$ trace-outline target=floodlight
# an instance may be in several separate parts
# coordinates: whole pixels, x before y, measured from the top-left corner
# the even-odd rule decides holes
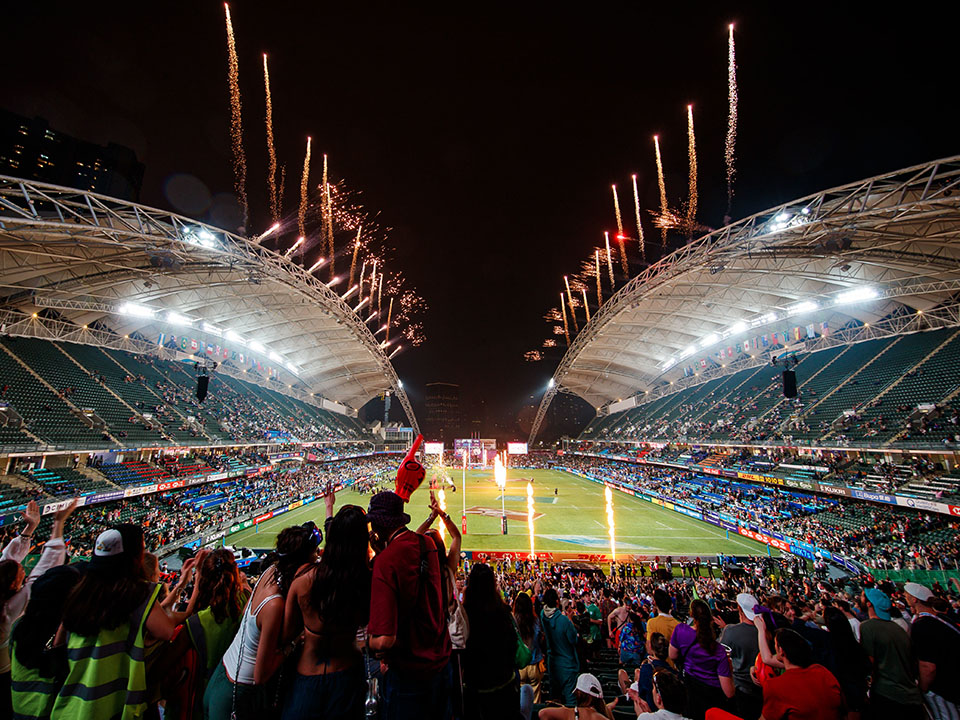
[[[845,291],[837,295],[835,299],[835,304],[839,305],[860,302],[873,299],[879,297],[879,291],[875,288],[867,286]]]

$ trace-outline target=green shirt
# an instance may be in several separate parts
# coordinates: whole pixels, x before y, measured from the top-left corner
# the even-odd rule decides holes
[[[598,606],[592,603],[586,608],[590,621],[603,620],[602,614]],[[590,641],[595,642],[600,639],[602,630],[600,625],[595,624],[591,622],[590,629]]]
[[[874,680],[871,693],[904,705],[920,705],[923,701],[923,696],[917,685],[917,663],[912,651],[909,637],[903,629],[893,622],[874,618],[860,623],[860,634],[862,647],[874,662]]]

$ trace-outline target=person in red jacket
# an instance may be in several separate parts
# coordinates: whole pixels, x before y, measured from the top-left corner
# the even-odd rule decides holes
[[[780,676],[770,679],[763,688],[763,708],[761,720],[841,720],[846,716],[844,695],[838,682],[831,672],[821,665],[813,663],[810,646],[801,635],[791,629],[779,629],[775,636],[775,647],[778,659],[784,664],[785,672]]]

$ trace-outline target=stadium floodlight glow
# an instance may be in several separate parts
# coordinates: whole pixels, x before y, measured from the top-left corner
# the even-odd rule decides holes
[[[305,240],[305,236],[299,236],[295,243],[286,251],[283,257],[287,258],[301,245],[302,245]]]
[[[747,323],[743,321],[739,321],[733,325],[726,331],[725,335],[736,335],[740,334],[744,332],[748,329]]]
[[[669,358],[662,366],[662,370],[666,371],[673,367],[677,362],[675,358]]]
[[[346,293],[340,296],[340,300],[345,300],[350,297],[353,293],[359,289],[359,284],[354,284]]]
[[[204,322],[202,327],[204,332],[212,334],[218,336],[222,336],[223,332],[222,328],[219,327],[207,322]]]
[[[551,377],[548,383],[548,388],[552,388],[555,386],[555,382],[554,378]]]
[[[312,273],[322,265],[325,263],[325,258],[321,257],[309,268],[308,273]]]
[[[238,343],[245,344],[245,340],[237,333],[232,330],[227,330],[224,336],[227,340]]]
[[[188,326],[193,324],[194,319],[182,315],[174,311],[168,311],[166,315],[166,320],[169,324],[181,326]]]
[[[283,359],[280,355],[273,351],[271,351],[268,356],[270,360],[274,361],[279,363],[283,361]]]
[[[839,305],[860,302],[875,299],[880,295],[879,291],[875,287],[866,286],[842,292],[835,297],[835,304]]]
[[[297,368],[296,367],[293,363],[287,361],[286,365],[287,369],[291,372],[296,372]]]
[[[152,308],[134,303],[125,303],[118,308],[122,314],[138,317],[152,317],[155,315],[156,311]]]
[[[761,324],[765,324],[773,322],[778,319],[778,315],[773,312],[764,315],[760,317]]]
[[[712,333],[704,338],[700,343],[700,348],[706,348],[720,341],[720,336],[716,333]]]
[[[200,228],[194,229],[188,228],[183,237],[184,242],[199,247],[210,249],[216,247],[216,239],[215,235],[205,228]]]
[[[398,378],[398,386],[401,390],[403,388],[403,384],[401,379]]]
[[[787,315],[790,316],[811,312],[817,309],[820,306],[814,301],[803,301],[787,309]]]
[[[259,342],[255,340],[250,340],[248,343],[248,347],[253,350],[257,352],[263,353],[265,351],[265,347]]]
[[[683,359],[693,354],[697,349],[696,345],[690,345],[681,352],[679,358]]]
[[[336,276],[330,280],[326,285],[329,288],[338,283],[342,280],[339,276]]]

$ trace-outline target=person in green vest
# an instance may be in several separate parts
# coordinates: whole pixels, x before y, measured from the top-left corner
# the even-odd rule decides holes
[[[147,685],[145,661],[148,646],[167,641],[173,636],[176,626],[157,601],[162,586],[143,580],[142,560],[144,552],[143,531],[138,525],[121,524],[99,534],[87,572],[69,595],[58,641],[65,635],[68,660],[67,675],[54,703],[52,717],[62,720],[112,719],[137,720],[148,714],[150,693]]]
[[[559,608],[559,598],[555,589],[549,588],[544,594],[544,608],[541,613],[540,620],[546,640],[547,648],[547,671],[553,695],[569,706],[573,706],[575,701],[574,692],[579,671],[579,660],[577,652],[577,632],[572,622]]]
[[[67,597],[82,575],[77,565],[60,565],[50,569],[33,582],[32,593],[23,615],[14,625],[11,638],[12,716],[15,720],[40,719],[49,718],[58,692],[66,674],[67,666],[66,647],[50,647],[60,625]]]

